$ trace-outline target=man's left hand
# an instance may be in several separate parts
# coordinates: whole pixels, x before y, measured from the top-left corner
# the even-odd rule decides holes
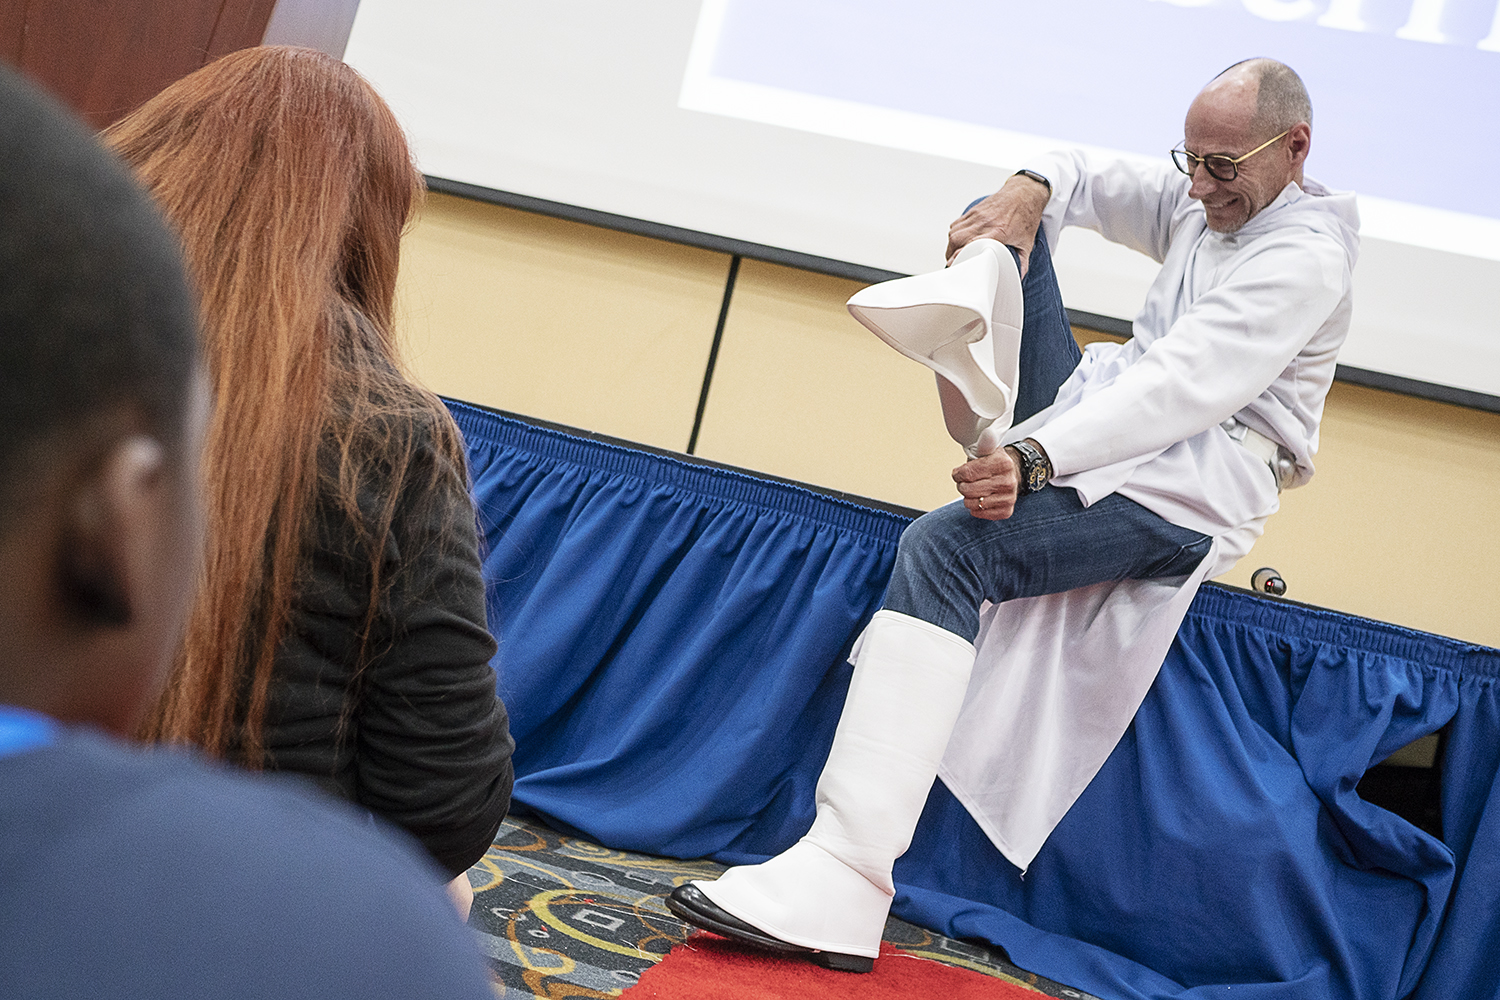
[[[952,471],[952,476],[964,501],[964,506],[977,518],[995,521],[1011,517],[1018,494],[1019,480],[1018,465],[1007,447],[967,462]]]
[[[992,238],[1016,249],[1020,256],[1019,269],[1023,278],[1026,274],[1036,234],[1051,194],[1047,187],[1025,176],[1016,175],[1009,178],[999,191],[977,204],[950,225],[946,259],[950,261],[959,250],[973,240],[982,237]]]

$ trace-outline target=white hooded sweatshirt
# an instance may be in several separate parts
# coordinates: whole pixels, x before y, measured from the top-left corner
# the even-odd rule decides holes
[[[1044,447],[1054,467],[1053,485],[1076,488],[1086,506],[1115,491],[1174,523],[1213,537],[1212,551],[1188,578],[1107,583],[983,608],[976,669],[939,774],[999,849],[1023,871],[1114,748],[1146,695],[1199,584],[1244,556],[1279,505],[1275,478],[1264,460],[1233,440],[1220,425],[1230,416],[1281,445],[1296,462],[1289,488],[1311,478],[1324,400],[1334,376],[1336,354],[1348,331],[1359,223],[1353,194],[1330,193],[1315,182],[1292,183],[1236,233],[1210,231],[1202,205],[1188,197],[1189,179],[1174,169],[1063,151],[1030,166],[1054,185],[1042,223],[1051,247],[1068,224],[1088,227],[1163,264],[1126,343],[1093,343],[1050,407],[1008,431],[1005,442],[1031,437]]]

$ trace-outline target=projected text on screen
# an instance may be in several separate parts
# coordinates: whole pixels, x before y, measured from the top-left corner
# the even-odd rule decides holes
[[[1007,168],[1061,144],[1160,158],[1181,136],[1181,119],[1192,96],[1210,77],[1242,58],[1266,54],[1290,64],[1303,76],[1315,105],[1314,148],[1307,171],[1331,187],[1359,192],[1366,236],[1500,260],[1500,130],[1490,118],[1500,103],[1500,3],[1495,0],[1054,0],[1041,4],[930,0],[922,5],[843,0],[707,0],[681,95],[684,107]]]

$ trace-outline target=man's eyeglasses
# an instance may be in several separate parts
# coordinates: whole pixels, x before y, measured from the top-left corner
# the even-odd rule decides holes
[[[1191,177],[1199,164],[1203,165],[1212,177],[1222,182],[1230,182],[1237,178],[1239,164],[1270,146],[1288,134],[1292,129],[1288,129],[1252,150],[1238,157],[1232,157],[1222,154],[1211,154],[1200,156],[1179,147],[1171,150],[1171,156],[1176,167],[1183,173]]]

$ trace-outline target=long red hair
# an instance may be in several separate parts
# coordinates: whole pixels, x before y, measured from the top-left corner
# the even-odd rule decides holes
[[[252,767],[263,766],[262,726],[276,650],[288,627],[300,569],[312,539],[318,491],[332,492],[355,524],[364,524],[374,588],[366,617],[366,637],[381,594],[381,555],[415,445],[412,427],[436,438],[436,448],[457,470],[464,467],[459,435],[441,402],[402,375],[391,328],[401,235],[423,190],[403,133],[389,108],[357,72],[322,52],[292,47],[259,47],[232,53],[177,82],[105,132],[104,141],[135,170],[179,232],[200,296],[205,353],[217,401],[203,463],[209,529],[202,584],[171,680],[142,734],[149,739],[189,742]],[[385,511],[371,523],[355,502],[361,478],[374,461],[383,466]],[[333,447],[340,458],[335,474],[319,466],[320,448]]]

